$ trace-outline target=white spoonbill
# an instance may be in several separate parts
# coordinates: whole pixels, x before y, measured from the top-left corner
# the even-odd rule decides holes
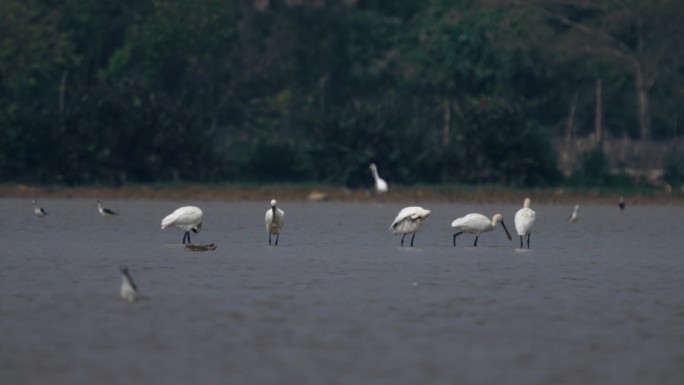
[[[265,220],[266,230],[268,234],[269,238],[269,245],[271,245],[271,235],[274,234],[276,235],[275,245],[278,245],[279,234],[281,230],[284,225],[284,211],[276,207],[276,201],[274,198],[271,202],[271,208],[265,212]]]
[[[373,163],[371,163],[369,167],[370,168],[372,173],[375,180],[375,189],[378,194],[384,193],[388,191],[388,185],[386,181],[380,177],[377,170],[377,166]]]
[[[122,274],[120,293],[121,299],[130,302],[135,302],[137,295],[137,287],[129,273],[128,268],[125,266],[119,268]]]
[[[48,215],[46,211],[38,204],[37,200],[33,200],[32,202],[34,206],[34,214],[39,217],[44,217]]]
[[[107,208],[104,208],[99,200],[97,200],[97,204],[99,213],[103,216],[109,216],[118,215],[117,213]]]
[[[411,243],[411,248],[413,246],[415,234],[421,227],[426,218],[430,215],[431,211],[417,206],[410,207],[407,207],[402,209],[394,220],[389,229],[395,234],[403,234],[401,241],[401,245],[403,248],[404,239],[406,234],[412,234]]]
[[[568,221],[568,222],[573,223],[577,222],[578,218],[579,205],[575,205],[575,207],[573,213],[569,216]]]
[[[531,201],[530,198],[525,198],[524,203],[524,207],[518,210],[515,216],[515,225],[517,233],[520,237],[520,248],[523,248],[523,236],[527,235],[527,247],[529,250],[530,236],[533,226],[536,219],[536,215],[535,211],[530,208]]]
[[[505,225],[501,214],[495,214],[491,220],[483,214],[475,213],[470,213],[463,217],[457,219],[452,222],[451,226],[460,231],[453,235],[453,245],[456,246],[456,237],[463,233],[472,234],[476,235],[474,245],[476,248],[480,233],[492,231],[500,222],[505,232],[508,239],[511,240],[512,238]]]
[[[201,230],[202,226],[203,213],[202,210],[194,206],[185,206],[177,209],[175,211],[164,218],[161,223],[161,229],[171,226],[178,228],[185,231],[183,239],[183,245],[187,237],[187,243],[191,245],[190,235],[190,231],[197,233]]]

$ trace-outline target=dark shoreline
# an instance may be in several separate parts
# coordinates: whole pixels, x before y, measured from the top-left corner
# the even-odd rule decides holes
[[[133,185],[118,187],[89,186],[85,187],[69,187],[59,186],[47,187],[16,184],[0,186],[0,198],[29,198],[34,199],[67,198],[177,200],[260,201],[275,198],[294,201],[360,201],[468,203],[518,203],[526,196],[530,196],[538,204],[574,204],[579,203],[602,204],[616,204],[620,195],[630,204],[684,205],[684,195],[657,191],[649,192],[629,192],[605,191],[597,189],[582,191],[559,188],[529,189],[520,189],[495,186],[431,186],[395,187],[385,194],[378,196],[369,189],[350,189],[337,186],[306,184],[240,185],[170,185],[166,186],[148,185]]]

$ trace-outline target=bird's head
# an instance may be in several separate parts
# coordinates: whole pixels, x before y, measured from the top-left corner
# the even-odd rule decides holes
[[[274,199],[272,199],[270,203],[271,203],[271,207],[276,207],[276,205],[277,201]]]
[[[202,228],[202,223],[200,222],[199,224],[191,229],[192,232],[196,234],[199,233],[199,232]]]

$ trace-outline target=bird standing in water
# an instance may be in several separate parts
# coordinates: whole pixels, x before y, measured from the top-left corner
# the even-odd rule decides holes
[[[122,266],[120,270],[122,274],[121,281],[120,295],[121,299],[130,302],[134,302],[137,297],[137,287],[134,282],[126,266]]]
[[[575,207],[573,213],[569,216],[568,221],[568,222],[573,223],[577,222],[578,218],[579,205],[575,205]]]
[[[46,211],[38,204],[37,200],[33,200],[32,202],[34,206],[34,214],[39,217],[44,217],[48,215]]]
[[[284,225],[284,211],[276,207],[276,201],[274,198],[271,202],[271,208],[266,211],[265,218],[266,231],[267,231],[269,238],[269,246],[272,242],[271,234],[276,235],[275,243],[276,247],[278,244],[279,234],[281,230]]]
[[[401,246],[403,247],[405,235],[408,234],[412,234],[411,242],[410,246],[413,247],[415,234],[421,227],[426,218],[430,215],[431,211],[417,206],[413,206],[411,207],[407,207],[401,210],[389,228],[394,234],[403,234],[401,241]]]
[[[515,225],[517,233],[520,237],[520,248],[523,249],[523,236],[527,235],[527,248],[530,249],[530,237],[533,226],[536,219],[536,215],[535,211],[530,208],[531,201],[530,198],[525,198],[524,203],[524,207],[517,211],[515,218]]]
[[[473,246],[477,247],[477,242],[481,233],[492,231],[500,222],[504,230],[508,239],[511,240],[512,238],[505,225],[501,214],[495,214],[491,220],[483,214],[476,213],[472,213],[457,219],[452,222],[451,226],[460,231],[453,235],[453,245],[456,246],[456,237],[463,233],[472,234],[476,235],[475,241]]]

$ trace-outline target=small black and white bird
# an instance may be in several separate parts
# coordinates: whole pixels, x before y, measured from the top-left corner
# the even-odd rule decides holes
[[[272,242],[272,235],[276,235],[275,243],[276,247],[278,244],[279,234],[284,225],[284,211],[276,207],[276,201],[274,198],[271,202],[271,208],[265,212],[265,220],[266,230],[268,234],[269,238],[269,246]]]
[[[99,213],[103,216],[112,216],[117,215],[119,214],[107,208],[104,208],[99,200],[97,200],[97,204]]]
[[[575,207],[573,213],[568,217],[568,221],[569,223],[573,223],[577,222],[578,218],[579,205],[575,205]]]
[[[48,215],[46,211],[38,204],[37,200],[33,200],[34,210],[34,214],[39,217],[44,217]]]
[[[120,298],[129,302],[134,302],[137,297],[137,287],[134,282],[126,266],[119,267],[122,274],[121,281]]]

